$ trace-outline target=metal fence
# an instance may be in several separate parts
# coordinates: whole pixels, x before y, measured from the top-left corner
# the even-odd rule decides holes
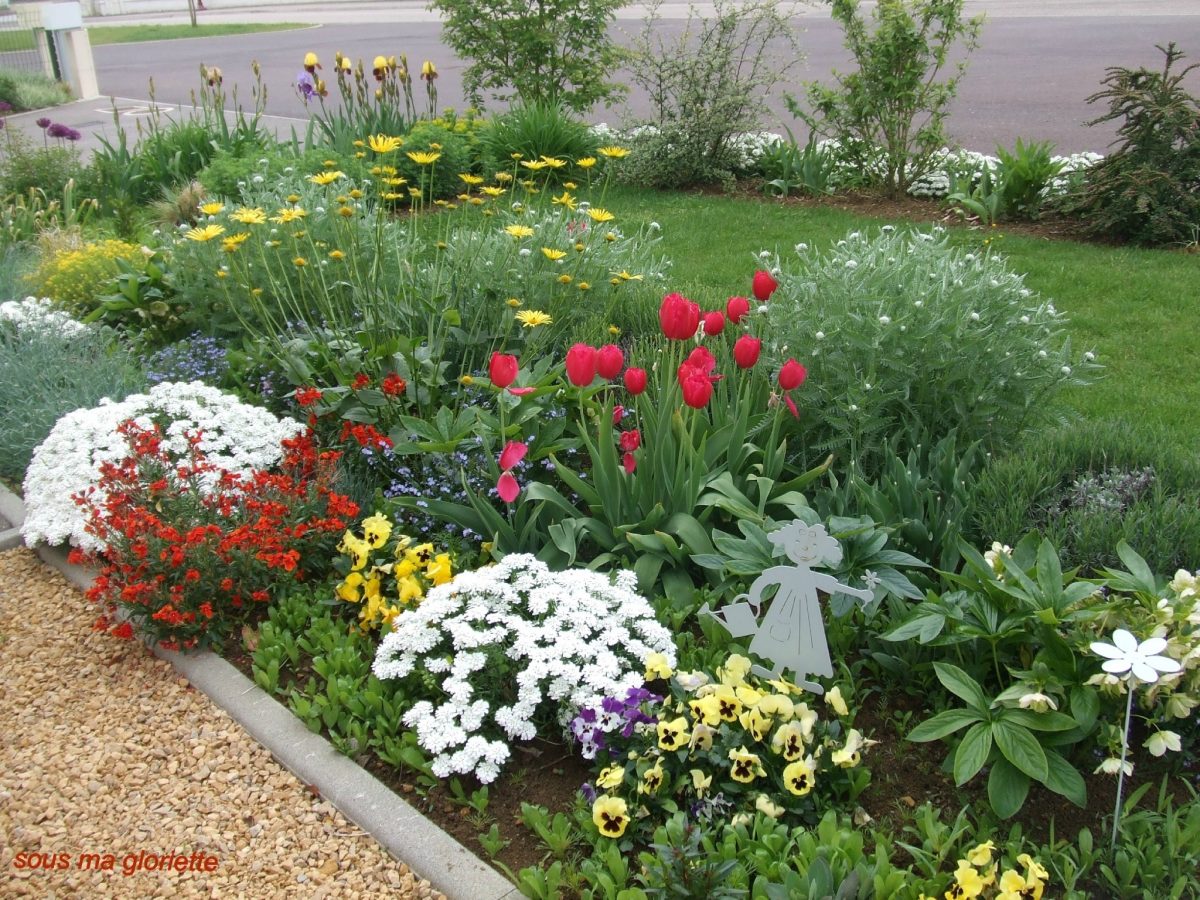
[[[35,33],[25,16],[21,14],[20,7],[7,7],[0,3],[0,72],[9,71],[16,71],[46,74],[43,55],[35,44]]]

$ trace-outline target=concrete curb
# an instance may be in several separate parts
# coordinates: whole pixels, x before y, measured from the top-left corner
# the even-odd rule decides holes
[[[291,712],[220,657],[210,652],[185,655],[155,648],[155,654],[166,661],[226,712],[290,771],[321,794],[393,855],[453,900],[513,900],[522,896],[511,883],[350,759],[338,753],[326,739],[309,731]],[[62,573],[74,585],[85,590],[91,585],[93,572],[68,562],[65,548],[42,546],[35,549],[39,558]],[[24,518],[20,500],[0,483],[0,515],[17,524]],[[0,550],[21,545],[19,527],[0,533]],[[6,543],[14,533],[17,541]]]

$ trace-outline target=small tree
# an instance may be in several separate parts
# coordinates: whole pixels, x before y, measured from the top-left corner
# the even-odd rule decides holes
[[[858,71],[847,74],[834,73],[835,87],[812,83],[804,85],[811,112],[802,109],[793,97],[786,98],[789,109],[817,134],[837,141],[852,163],[873,180],[881,180],[889,194],[899,194],[929,169],[931,154],[946,143],[943,123],[966,68],[966,61],[955,64],[951,77],[937,81],[952,47],[960,42],[968,53],[977,46],[982,17],[963,19],[964,0],[879,0],[874,12],[874,29],[869,31],[858,0],[832,0],[832,15],[843,27],[846,45],[857,63]]]
[[[1158,48],[1166,57],[1161,71],[1110,67],[1103,81],[1106,88],[1088,98],[1088,102],[1108,101],[1110,111],[1087,124],[1123,119],[1114,151],[1086,173],[1080,187],[1063,200],[1063,211],[1081,217],[1088,233],[1109,235],[1144,244],[1187,243],[1200,237],[1200,102],[1184,88],[1184,79],[1200,67],[1196,62],[1174,72],[1171,67],[1184,57],[1174,44]]]
[[[598,102],[613,100],[627,89],[604,78],[616,69],[624,55],[609,37],[608,29],[625,0],[430,0],[430,7],[443,16],[442,38],[462,58],[472,61],[463,74],[464,86],[472,102],[481,106],[484,90],[505,102],[517,98],[528,103],[559,104],[581,114]]]
[[[629,181],[654,187],[673,188],[713,182],[732,183],[735,171],[747,167],[745,140],[761,130],[769,111],[765,100],[802,58],[795,32],[777,0],[714,0],[706,14],[691,6],[682,32],[675,34],[663,25],[660,0],[648,2],[641,32],[633,39],[631,77],[649,96],[653,113],[649,121],[633,121],[633,151],[621,173]]]

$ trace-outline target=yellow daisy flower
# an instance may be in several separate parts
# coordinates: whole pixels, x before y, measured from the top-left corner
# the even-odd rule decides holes
[[[208,216],[220,214],[225,208],[223,203],[215,201],[203,204],[199,208],[200,212]]]
[[[408,151],[407,156],[415,163],[422,166],[433,164],[440,158],[441,154],[437,152]]]
[[[629,153],[628,149],[617,146],[607,146],[598,148],[597,152],[604,157],[611,159],[618,159],[626,157]]]
[[[345,177],[343,172],[336,170],[320,173],[309,176],[309,181],[320,186],[326,186],[341,178]]]
[[[225,228],[220,225],[215,224],[197,228],[191,228],[185,235],[188,239],[199,242],[207,242],[219,236],[225,232]]]
[[[505,227],[504,231],[515,239],[520,239],[533,236],[534,230],[527,226],[516,224],[512,224]]]
[[[611,221],[615,219],[615,215],[607,210],[602,208],[589,208],[587,214],[592,220],[598,223],[603,223]]]
[[[242,232],[230,236],[222,240],[222,248],[225,252],[230,253],[235,252],[245,240],[249,238],[249,232]]]
[[[551,261],[557,261],[563,259],[566,255],[565,251],[558,250],[553,248],[543,247],[542,252],[545,257]]]
[[[393,153],[403,145],[403,138],[381,134],[369,136],[367,143],[371,150],[379,154]]]
[[[544,312],[536,310],[521,310],[515,314],[515,319],[525,327],[530,328],[535,328],[540,326],[552,324],[553,320],[551,316]]]
[[[231,219],[240,223],[249,225],[264,224],[267,220],[264,210],[260,208],[240,208],[230,215]]]

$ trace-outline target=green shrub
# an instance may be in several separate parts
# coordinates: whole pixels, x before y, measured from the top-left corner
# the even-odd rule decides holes
[[[1059,549],[1065,564],[1093,572],[1105,567],[1121,567],[1115,549],[1122,539],[1140,553],[1154,572],[1172,573],[1181,568],[1194,569],[1200,556],[1200,463],[1151,430],[1120,422],[1090,423],[1033,436],[1022,443],[1019,451],[996,456],[982,472],[974,489],[974,530],[985,540],[1012,544],[1031,528],[1041,530]]]
[[[631,183],[664,188],[719,182],[728,184],[747,162],[738,139],[741,134],[759,132],[767,112],[766,99],[800,58],[789,19],[774,0],[735,5],[727,0],[716,0],[711,18],[705,18],[693,9],[681,34],[664,28],[659,13],[659,3],[651,4],[634,46],[633,80],[651,96],[653,113],[649,121],[633,123],[631,154],[620,173]],[[786,48],[782,53],[777,49],[781,41]]]
[[[0,100],[9,103],[17,112],[42,109],[59,105],[71,101],[69,86],[48,77],[41,73],[15,70],[0,71]]]
[[[416,124],[405,137],[403,147],[392,159],[400,177],[406,178],[410,187],[423,189],[425,199],[452,197],[462,192],[463,182],[457,177],[461,173],[468,173],[474,170],[473,133],[456,129],[450,123],[440,124],[430,121],[423,121]],[[432,166],[421,166],[406,155],[415,152],[436,152],[441,155]]]
[[[512,154],[520,153],[524,159],[535,159],[544,156],[572,161],[594,155],[598,143],[585,123],[573,117],[562,105],[546,102],[531,102],[518,105],[501,115],[490,119],[479,134],[480,150],[484,172],[504,171],[512,168]]]
[[[1197,63],[1176,72],[1171,69],[1183,56],[1172,43],[1163,49],[1165,60],[1162,72],[1114,67],[1107,70],[1105,89],[1088,98],[1088,102],[1108,101],[1110,111],[1087,124],[1119,121],[1117,149],[1087,171],[1080,186],[1062,202],[1062,210],[1081,219],[1084,230],[1091,234],[1112,236],[1142,244],[1163,244],[1196,241],[1200,217],[1200,102],[1182,86],[1188,75],[1200,67]]]
[[[33,187],[52,197],[59,197],[68,183],[73,179],[79,180],[83,169],[75,146],[37,145],[21,132],[10,131],[0,149],[0,195],[25,195]]]
[[[967,53],[975,48],[983,17],[963,20],[964,0],[881,0],[874,8],[874,29],[869,31],[858,0],[832,0],[832,15],[842,25],[846,44],[858,69],[848,74],[835,74],[835,87],[810,82],[805,88],[810,111],[804,110],[794,98],[787,97],[788,108],[817,134],[834,139],[858,170],[871,173],[891,195],[904,195],[910,184],[930,168],[932,154],[947,143],[943,123],[966,66],[965,60],[957,63],[953,75],[942,81],[936,80],[953,46],[960,42]]]
[[[4,385],[0,400],[0,475],[13,480],[22,479],[35,447],[43,441],[61,416],[78,408],[96,406],[103,397],[119,400],[144,388],[144,378],[130,355],[115,343],[110,332],[92,328],[63,328],[30,320],[19,326],[0,315],[0,384]]]
[[[612,101],[625,92],[619,82],[603,78],[617,68],[623,56],[609,35],[609,28],[624,0],[432,0],[430,6],[442,15],[442,38],[461,59],[471,60],[463,74],[463,84],[474,105],[482,105],[484,91],[504,100],[557,103],[582,114],[601,101]]]
[[[135,261],[143,254],[138,246],[118,240],[104,240],[85,242],[67,232],[56,235],[46,235],[42,241],[42,257],[37,267],[28,278],[31,292],[40,297],[45,297],[75,312],[85,314],[91,311],[101,295],[108,293],[119,272],[118,260]]]
[[[312,174],[331,168],[341,171],[353,178],[360,178],[367,174],[368,167],[363,161],[349,154],[343,154],[329,147],[312,148],[297,154],[289,143],[265,150],[249,147],[245,153],[222,152],[215,156],[199,174],[198,179],[209,197],[236,200],[247,194],[260,193],[264,184],[273,184],[298,172]],[[325,161],[332,161],[334,165],[328,168]]]
[[[796,273],[780,275],[781,286],[765,307],[777,356],[799,359],[811,370],[804,391],[802,426],[809,451],[834,452],[872,474],[879,464],[884,443],[891,439],[893,452],[905,455],[913,442],[931,444],[954,428],[963,446],[979,440],[989,447],[1002,446],[1026,429],[1054,415],[1050,401],[1056,389],[1068,384],[1086,383],[1092,355],[1073,358],[1063,318],[1051,302],[1034,295],[998,255],[979,255],[950,247],[943,233],[912,233],[885,226],[875,234],[852,233],[825,254],[799,247],[802,262]]]

